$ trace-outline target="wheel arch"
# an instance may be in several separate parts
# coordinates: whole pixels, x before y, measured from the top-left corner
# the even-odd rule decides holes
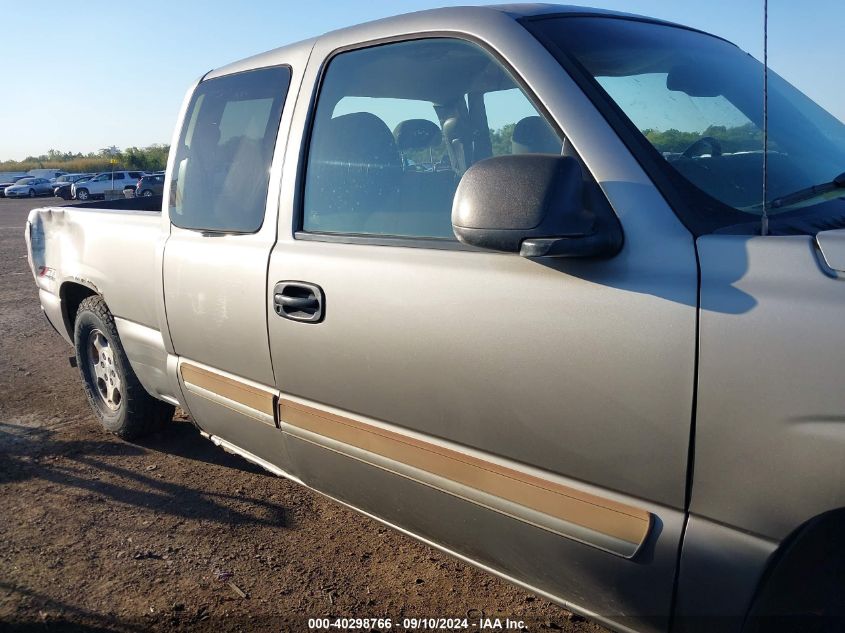
[[[59,293],[61,304],[63,323],[71,341],[74,339],[74,331],[76,316],[80,305],[83,300],[91,296],[99,295],[98,290],[91,284],[82,280],[64,282],[61,286]]]
[[[845,507],[830,510],[815,516],[802,524],[786,537],[769,559],[755,591],[743,629],[745,633],[772,630],[772,617],[778,622],[791,620],[791,616],[812,611],[825,605],[819,602],[842,593],[841,584],[845,579]]]

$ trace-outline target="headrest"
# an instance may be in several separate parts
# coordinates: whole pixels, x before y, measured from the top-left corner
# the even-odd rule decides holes
[[[465,120],[457,117],[450,117],[443,122],[443,131],[446,137],[450,142],[457,139],[463,141],[468,139],[471,135],[471,130]]]
[[[402,170],[401,160],[392,134],[386,124],[374,114],[361,112],[342,115],[316,126],[308,167],[309,174],[305,200],[307,211],[323,217],[322,231],[352,231],[356,214],[373,212],[389,202],[390,196],[395,193]],[[346,219],[331,216],[336,214],[345,215]]]
[[[387,166],[401,166],[397,152],[394,138],[386,124],[376,115],[365,112],[359,112],[339,116],[331,119],[322,127],[322,133],[315,143],[314,151],[321,157],[335,162],[367,163],[370,167]]]
[[[522,119],[515,125],[512,138],[512,154],[545,153],[560,154],[562,145],[556,134],[544,119],[539,116],[531,116]]]
[[[399,151],[403,152],[411,150],[418,150],[438,145],[442,138],[441,130],[436,124],[428,120],[422,119],[411,119],[403,121],[398,124],[393,132]]]

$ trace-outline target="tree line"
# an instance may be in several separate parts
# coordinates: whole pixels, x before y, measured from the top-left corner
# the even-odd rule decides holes
[[[712,137],[718,140],[724,153],[732,153],[746,151],[762,151],[762,131],[751,122],[743,125],[730,127],[719,125],[711,125],[702,132],[692,132],[680,131],[674,128],[666,130],[648,129],[642,130],[645,136],[659,152],[681,153],[703,137]],[[511,154],[511,144],[515,125],[510,123],[497,130],[491,128],[489,132],[494,156]],[[420,152],[412,158],[418,162],[427,162],[428,149]],[[445,149],[445,145],[442,143],[433,150],[438,157]],[[776,145],[770,140],[769,147],[776,150]]]
[[[711,137],[719,140],[723,153],[732,153],[744,151],[762,151],[762,131],[751,122],[740,126],[730,127],[712,125],[702,132],[686,132],[673,129],[664,130],[647,129],[642,132],[650,142],[659,152],[681,153],[702,137]]]
[[[703,137],[711,137],[719,140],[723,153],[732,153],[746,151],[762,151],[762,131],[751,122],[743,125],[731,127],[720,125],[711,125],[702,132],[685,132],[672,128],[667,130],[647,129],[642,132],[659,152],[681,153]],[[509,123],[498,129],[489,129],[494,156],[510,154],[515,124]],[[416,162],[427,162],[429,153],[428,149],[407,154]],[[445,145],[442,141],[439,145],[431,149],[435,156],[439,157],[445,150]],[[776,145],[770,139],[768,147],[776,149]]]
[[[87,173],[108,171],[112,169],[130,169],[142,171],[157,171],[165,169],[170,145],[154,144],[143,148],[131,147],[121,150],[114,148],[106,148],[86,154],[60,151],[53,149],[39,156],[29,156],[20,161],[8,160],[0,162],[0,172],[26,172],[32,169],[55,169],[73,173]]]

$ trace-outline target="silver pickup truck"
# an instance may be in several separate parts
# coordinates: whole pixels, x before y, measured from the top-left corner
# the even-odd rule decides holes
[[[152,198],[33,210],[25,231],[44,314],[71,346],[93,409],[105,428],[129,440],[160,427],[180,405],[213,443],[614,629],[642,631],[839,630],[845,610],[845,325],[845,126],[774,73],[769,73],[767,143],[763,138],[763,66],[727,41],[692,29],[637,16],[545,5],[432,10],[349,28],[252,57],[204,74],[188,91],[173,138],[163,201]]]

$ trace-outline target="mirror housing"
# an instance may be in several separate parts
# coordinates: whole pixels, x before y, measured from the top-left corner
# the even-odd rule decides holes
[[[517,253],[525,257],[605,257],[615,255],[622,246],[622,232],[617,219],[608,208],[609,218],[599,217],[599,213],[585,209],[584,183],[581,167],[575,158],[549,154],[501,155],[480,161],[467,170],[460,182],[454,198],[452,213],[453,230],[458,240],[465,244],[490,250]]]

